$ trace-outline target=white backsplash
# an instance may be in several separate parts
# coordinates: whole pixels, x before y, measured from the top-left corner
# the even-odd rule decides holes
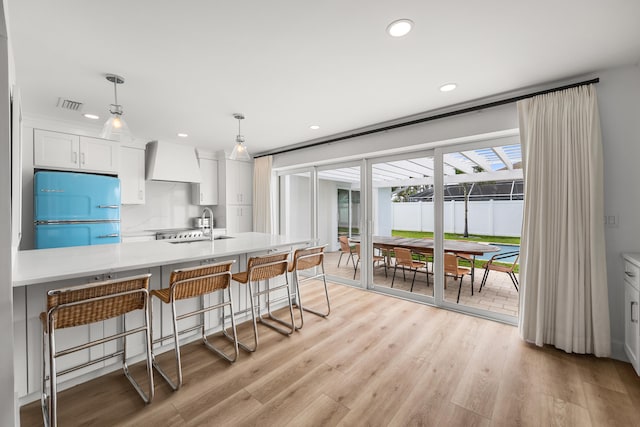
[[[153,230],[177,228],[191,228],[191,218],[200,216],[203,207],[191,204],[190,190],[190,184],[184,183],[153,181],[146,181],[146,203],[142,205],[121,205],[121,234],[141,232],[148,230]]]

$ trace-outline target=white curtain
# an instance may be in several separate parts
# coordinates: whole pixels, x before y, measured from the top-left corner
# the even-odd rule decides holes
[[[272,156],[265,156],[255,159],[254,164],[253,201],[253,230],[257,232],[269,233],[273,233],[277,230],[274,224],[275,216],[275,191],[272,191]]]
[[[539,346],[550,344],[567,352],[594,354],[598,356],[610,356],[610,329],[603,217],[603,167],[601,134],[595,87],[589,85],[538,96],[518,102],[525,188],[521,253],[520,334],[523,339]]]

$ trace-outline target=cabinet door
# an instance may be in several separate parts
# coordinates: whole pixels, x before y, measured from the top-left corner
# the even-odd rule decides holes
[[[227,217],[226,228],[228,233],[235,233],[248,232],[252,231],[252,207],[245,205],[240,206],[238,205],[232,205],[227,207]]]
[[[200,158],[199,160],[202,179],[202,183],[192,184],[192,203],[196,205],[218,205],[218,161],[216,160]]]
[[[253,202],[252,198],[253,188],[253,164],[246,162],[238,162],[237,173],[238,191],[239,199],[237,203],[240,204],[251,205]]]
[[[79,166],[79,136],[56,132],[34,129],[34,166],[39,167],[46,167],[66,169],[77,169]]]
[[[247,205],[252,204],[253,174],[253,163],[239,161],[227,160],[226,167],[227,167],[226,178],[226,204]]]
[[[636,370],[636,372],[640,374],[640,363],[639,354],[640,336],[639,317],[640,315],[638,303],[640,298],[639,291],[629,283],[625,281],[625,350],[632,364]]]
[[[83,169],[102,172],[117,173],[119,161],[119,144],[109,140],[80,136],[80,168]]]
[[[121,204],[145,204],[145,150],[131,147],[121,147],[121,155],[119,177],[121,181]]]

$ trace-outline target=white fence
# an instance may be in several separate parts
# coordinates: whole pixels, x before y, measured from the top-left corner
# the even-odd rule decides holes
[[[523,201],[469,201],[468,206],[468,234],[479,235],[508,236],[519,237],[521,233]],[[434,209],[433,202],[409,202],[405,203],[392,203],[392,229],[397,230],[420,231],[434,232]],[[462,234],[464,230],[464,201],[449,201],[444,203],[444,232]]]

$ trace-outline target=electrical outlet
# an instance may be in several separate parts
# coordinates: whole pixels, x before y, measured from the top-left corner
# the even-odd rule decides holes
[[[615,214],[613,215],[605,215],[604,220],[605,227],[614,228],[619,226],[619,215]]]

